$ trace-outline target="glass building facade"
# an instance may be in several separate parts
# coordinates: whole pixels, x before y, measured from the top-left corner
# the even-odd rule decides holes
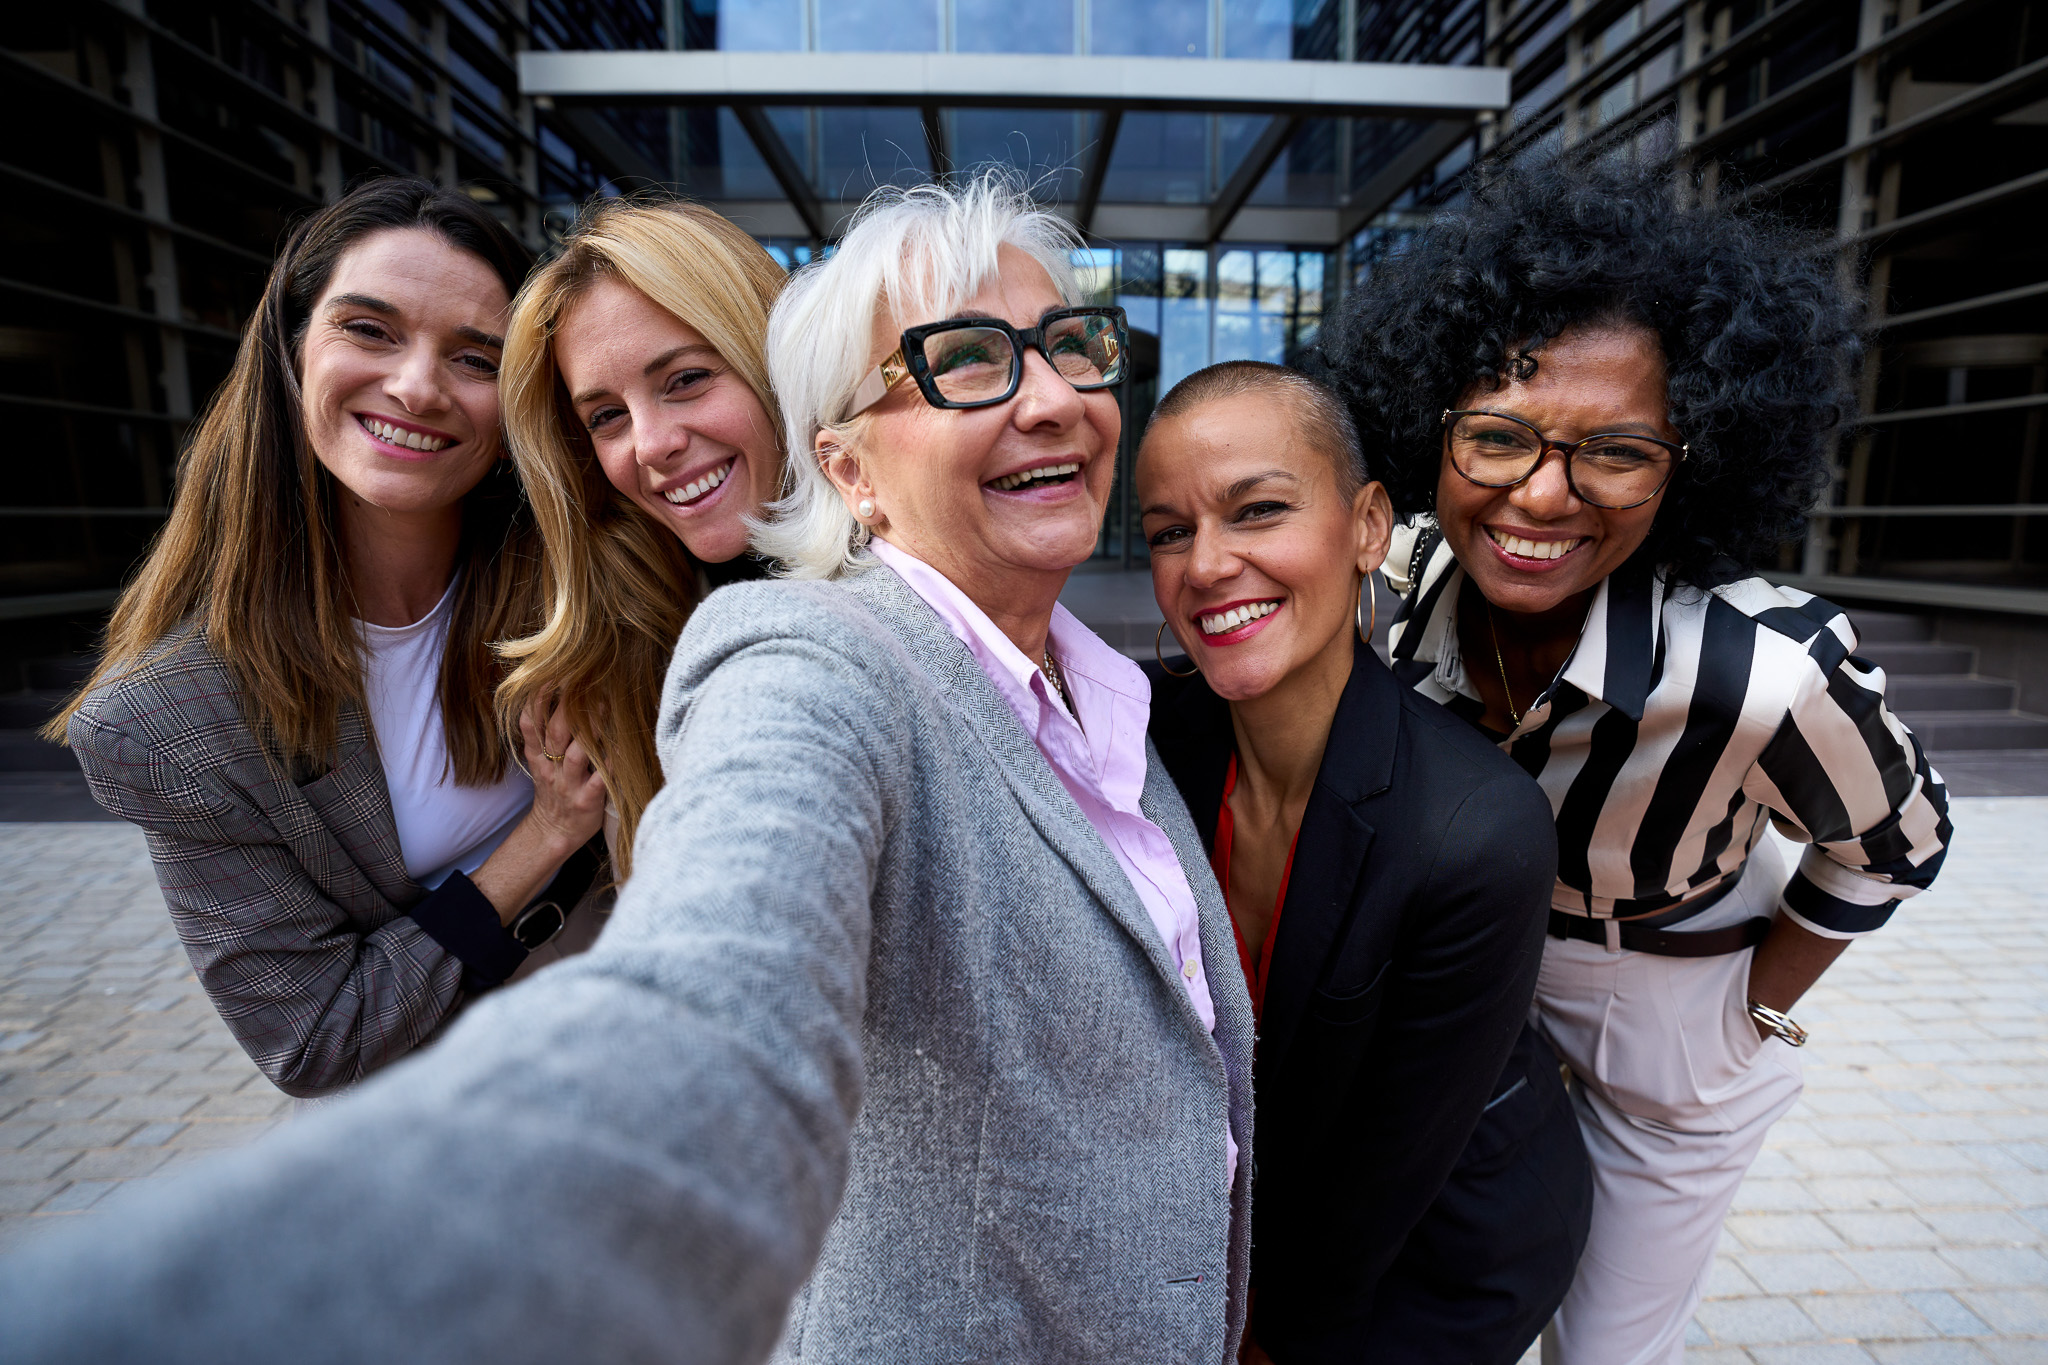
[[[421,173],[467,189],[542,250],[590,194],[668,186],[727,211],[791,267],[814,257],[866,191],[996,161],[1014,167],[1089,237],[1077,261],[1092,291],[1130,310],[1139,374],[1125,393],[1127,433],[1137,431],[1163,388],[1205,363],[1233,357],[1286,360],[1314,341],[1321,319],[1462,189],[1482,160],[1573,146],[1590,155],[1675,160],[1708,195],[1733,198],[1834,233],[1844,276],[1870,288],[1865,424],[1842,443],[1837,482],[1807,543],[1786,549],[1782,573],[1841,596],[1913,598],[1919,584],[1968,585],[1982,603],[2048,612],[2048,506],[2040,449],[2048,396],[2048,239],[2037,228],[2048,199],[2048,0],[892,0],[81,0],[15,12],[0,39],[5,254],[0,254],[0,400],[16,426],[16,474],[1,510],[0,613],[19,621],[101,609],[163,515],[178,443],[221,376],[285,224],[372,169]],[[521,53],[562,52],[978,54],[1172,59],[1201,83],[1233,62],[1393,63],[1504,68],[1512,94],[1497,113],[1329,116],[1313,105],[1246,113],[1148,107],[878,107],[825,100],[727,106],[686,99],[553,100],[521,87]],[[1100,547],[1112,559],[1138,555],[1122,493]]]

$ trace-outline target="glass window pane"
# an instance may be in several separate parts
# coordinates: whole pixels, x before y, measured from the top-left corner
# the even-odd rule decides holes
[[[834,107],[815,110],[820,150],[814,183],[821,197],[828,200],[859,200],[880,184],[914,184],[930,178],[930,162],[919,112],[911,109]]]
[[[1223,55],[1228,58],[1286,60],[1294,55],[1294,0],[1223,0]]]
[[[1014,167],[1031,183],[1040,201],[1072,201],[1079,196],[1080,166],[1087,160],[1087,150],[1095,140],[1098,114],[1053,110],[958,109],[946,111],[946,152],[953,167],[972,167],[993,162]]]
[[[1073,0],[954,0],[954,49],[963,52],[1034,53],[1071,54],[1074,48]]]
[[[1182,378],[1209,364],[1209,309],[1207,295],[1207,253],[1200,249],[1168,249],[1164,253],[1165,258],[1162,282],[1159,393],[1163,394]]]
[[[1127,114],[1123,119],[1103,188],[1104,202],[1145,203],[1204,203],[1207,199],[1210,117],[1198,114],[1166,114],[1143,112]]]
[[[1106,55],[1209,56],[1209,5],[1203,0],[1109,0],[1090,6],[1090,53]]]
[[[686,20],[694,38],[722,50],[796,51],[804,48],[801,0],[691,0]],[[714,9],[714,18],[707,35],[702,10]]]
[[[1254,255],[1251,251],[1238,249],[1221,252],[1218,257],[1216,276],[1216,301],[1219,314],[1231,312],[1244,312],[1252,310],[1255,274]]]
[[[1329,206],[1336,202],[1336,121],[1329,118],[1305,121],[1253,193],[1248,203],[1259,205],[1309,207]]]
[[[818,49],[825,51],[939,51],[939,0],[822,0],[818,7]]]

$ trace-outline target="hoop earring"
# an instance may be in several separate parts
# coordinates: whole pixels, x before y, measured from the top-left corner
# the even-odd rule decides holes
[[[1372,592],[1369,584],[1370,574],[1361,575],[1359,600],[1355,608],[1354,615],[1361,642],[1370,648],[1372,644],[1372,636],[1376,630],[1376,593]],[[1365,620],[1367,598],[1371,598],[1371,621],[1368,625]]]
[[[1184,672],[1176,672],[1166,665],[1163,658],[1162,648],[1163,634],[1167,624],[1162,620],[1158,630],[1155,634],[1155,655],[1161,667],[1169,676],[1178,677],[1186,677],[1193,676],[1200,672],[1199,667],[1192,667]]]

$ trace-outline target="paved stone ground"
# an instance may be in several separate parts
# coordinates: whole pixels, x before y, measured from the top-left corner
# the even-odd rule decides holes
[[[292,1103],[263,1079],[231,1038],[198,988],[157,891],[140,832],[124,824],[0,824],[0,1240],[12,1241],[36,1221],[81,1214],[125,1181],[152,1174],[216,1149],[241,1144],[275,1124]]]
[[[2048,894],[2033,858],[2048,829],[2048,798],[1959,800],[1957,847],[1936,890],[1910,904],[1885,931],[1854,947],[1797,1013],[1812,1030],[1805,1100],[1775,1131],[1729,1217],[1713,1282],[1692,1329],[1688,1360],[1699,1365],[2048,1365],[2048,944]],[[0,1233],[10,1242],[39,1223],[88,1211],[120,1184],[245,1141],[275,1124],[290,1105],[247,1064],[199,993],[168,926],[138,833],[122,825],[0,823]]]

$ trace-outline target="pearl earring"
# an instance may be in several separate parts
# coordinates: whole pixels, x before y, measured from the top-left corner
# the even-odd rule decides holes
[[[856,512],[858,517],[863,520],[872,519],[876,510],[875,503],[870,499],[861,499],[856,506]]]

